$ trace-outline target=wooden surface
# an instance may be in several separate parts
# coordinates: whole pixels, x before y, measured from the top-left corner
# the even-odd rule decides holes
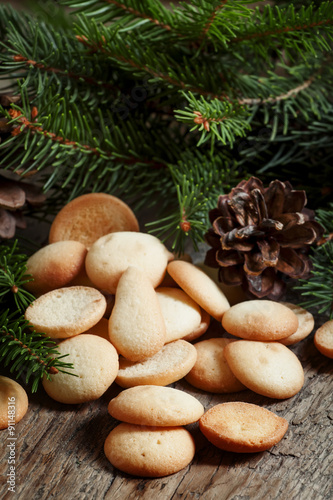
[[[31,395],[28,413],[16,427],[16,494],[7,492],[8,454],[6,447],[9,438],[7,429],[0,431],[1,458],[0,467],[1,472],[0,497],[6,500],[13,497],[21,499],[113,499],[202,499],[237,500],[262,499],[329,500],[333,499],[333,440],[332,369],[333,361],[321,355],[313,346],[313,334],[292,348],[299,358],[305,370],[305,383],[303,388],[295,397],[285,400],[275,400],[257,395],[248,390],[230,395],[216,395],[205,393],[192,387],[184,381],[173,384],[176,388],[184,390],[197,397],[207,409],[218,403],[234,400],[259,404],[286,418],[289,423],[289,428],[283,440],[268,451],[254,454],[238,454],[221,451],[210,444],[200,432],[196,423],[188,426],[196,441],[196,455],[191,465],[174,475],[157,479],[135,478],[114,469],[103,454],[104,439],[117,423],[107,412],[107,404],[121,389],[114,384],[98,401],[80,405],[66,405],[55,402],[46,395],[42,387],[37,394]],[[214,336],[223,334],[220,326],[214,321],[208,335]],[[316,317],[316,328],[326,319]]]

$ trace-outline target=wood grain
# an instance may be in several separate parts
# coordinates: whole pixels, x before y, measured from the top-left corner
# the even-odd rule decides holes
[[[248,390],[229,395],[208,394],[194,388],[184,380],[172,385],[197,397],[207,409],[216,404],[227,401],[245,401],[262,405],[288,420],[289,428],[283,440],[268,451],[254,454],[236,454],[219,450],[209,443],[200,432],[197,423],[187,426],[196,441],[196,454],[194,460],[187,468],[172,476],[156,479],[135,478],[114,469],[103,454],[104,439],[117,423],[107,412],[107,404],[121,389],[115,384],[97,401],[80,405],[64,405],[51,400],[41,387],[37,394],[31,395],[28,413],[16,427],[16,497],[22,499],[106,499],[192,499],[247,500],[251,499],[326,500],[333,498],[333,450],[332,361],[319,353],[313,345],[313,333],[309,337],[291,348],[301,361],[305,372],[305,383],[303,388],[295,397],[285,400],[275,400],[260,396]],[[8,440],[8,431],[0,431],[0,441],[2,446],[0,490],[4,500],[12,498],[13,493],[7,491],[8,454],[6,447]],[[206,336],[222,335],[221,327],[214,321]],[[326,319],[316,316],[316,328]],[[2,369],[2,374],[8,375],[8,371]]]

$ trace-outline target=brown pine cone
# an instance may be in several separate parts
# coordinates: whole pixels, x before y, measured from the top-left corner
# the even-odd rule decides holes
[[[305,191],[294,190],[289,182],[272,181],[268,188],[264,188],[263,183],[254,176],[247,181],[242,181],[226,195],[219,195],[217,208],[210,211],[209,216],[212,226],[206,234],[206,241],[213,248],[207,251],[205,263],[210,266],[219,268],[219,280],[228,285],[240,285],[251,294],[259,298],[266,297],[276,301],[283,295],[285,284],[282,278],[287,276],[295,279],[307,277],[311,270],[311,261],[308,255],[309,246],[320,238],[325,230],[314,219],[314,212],[305,208],[307,201]]]

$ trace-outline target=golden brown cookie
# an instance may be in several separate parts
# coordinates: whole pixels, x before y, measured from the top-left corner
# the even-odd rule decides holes
[[[228,344],[224,350],[224,355],[233,373],[246,387],[259,394],[272,398],[281,399],[290,398],[300,391],[304,382],[304,372],[301,363],[293,352],[285,346],[278,342],[270,342],[266,343],[257,341],[252,341],[241,340]]]
[[[157,426],[178,426],[187,425],[197,421],[204,414],[204,407],[196,398],[185,392],[174,388],[151,385],[143,385],[134,387],[124,390],[115,398],[111,400],[108,406],[108,410],[111,416],[121,421],[138,425]]]
[[[210,324],[211,317],[210,316],[206,311],[201,308],[201,320],[200,325],[189,334],[183,337],[183,341],[184,340],[191,342],[202,336],[207,330]]]
[[[193,344],[197,351],[197,360],[193,368],[185,377],[186,381],[195,387],[207,392],[218,393],[230,393],[244,390],[245,386],[238,380],[230,369],[223,353],[225,347],[234,340],[223,338],[212,338]]]
[[[60,372],[51,376],[51,381],[45,376],[43,379],[43,385],[45,390],[50,397],[59,402],[67,404],[77,404],[95,400],[101,397],[114,381],[118,372],[118,355],[116,350],[110,342],[96,335],[84,334],[66,340],[59,343],[56,350],[62,355],[66,355],[65,361],[69,363],[73,363],[74,368],[72,372],[68,373]]]
[[[5,376],[0,376],[0,429],[4,429],[16,424],[24,417],[28,409],[28,400],[27,393],[19,383]]]
[[[51,291],[41,296],[32,303],[27,309],[25,313],[25,319],[28,320],[37,332],[45,333],[52,338],[67,338],[82,333],[98,323],[103,316],[106,308],[106,301],[104,296],[97,290],[93,288],[76,286],[77,287],[67,287]]]
[[[160,240],[149,234],[123,231],[106,235],[96,241],[89,250],[86,259],[86,270],[89,277],[96,287],[111,294],[115,294],[119,279],[125,270],[132,265],[142,270],[151,281],[155,289],[160,284],[164,277],[168,261],[174,257],[167,249]]]
[[[209,441],[217,447],[223,450],[240,453],[247,453],[260,452],[269,449],[280,441],[285,434],[288,428],[288,423],[285,419],[262,407],[252,404],[240,402],[227,402],[229,403],[218,404],[207,411],[199,421],[200,429]]]
[[[281,304],[291,309],[296,315],[298,319],[299,324],[297,329],[295,333],[278,341],[287,346],[292,345],[302,340],[308,336],[312,331],[314,327],[314,317],[310,312],[303,308],[295,304],[287,302],[281,302]]]
[[[289,308],[279,303],[268,300],[251,300],[234,305],[225,313],[222,319],[222,325],[228,333],[244,339],[266,341],[276,341],[289,336],[297,331],[298,325],[298,319],[295,313]]]
[[[166,339],[166,329],[159,301],[156,293],[151,282],[143,271],[135,267],[131,266],[122,274],[118,284],[115,297],[115,303],[109,321],[109,337],[111,342],[122,356],[132,361],[140,361],[152,356],[162,349]]]
[[[229,303],[224,294],[215,282],[200,269],[191,263],[178,260],[169,263],[167,269],[168,273],[189,296],[206,311],[212,316],[219,321],[221,321],[223,315],[230,307]]]
[[[125,423],[121,423],[110,432],[105,442],[104,451],[107,458],[113,466],[126,473],[137,476],[148,477],[158,477],[167,476],[175,473],[186,467],[193,459],[195,452],[195,443],[190,433],[185,429],[181,427],[146,427]]]
[[[55,218],[50,228],[49,241],[51,243],[64,240],[72,240],[79,241],[89,249],[94,241],[107,234],[120,231],[139,231],[139,224],[134,214],[128,205],[118,198],[105,193],[90,193],[75,198],[62,208]]]
[[[32,255],[27,261],[27,274],[32,276],[33,280],[26,283],[25,288],[37,296],[44,294],[52,290],[66,286],[82,272],[85,266],[85,260],[87,252],[86,248],[82,243],[75,241],[61,241],[45,246]]]
[[[140,362],[132,362],[121,357],[119,361],[119,371],[115,382],[122,387],[126,388],[141,385],[155,385],[166,386],[181,379],[191,370],[195,363],[197,356],[197,351],[193,345],[183,340],[178,340],[167,344],[155,355]]]
[[[330,320],[322,325],[315,333],[314,338],[314,343],[319,352],[325,356],[329,358],[333,358],[333,320]]]

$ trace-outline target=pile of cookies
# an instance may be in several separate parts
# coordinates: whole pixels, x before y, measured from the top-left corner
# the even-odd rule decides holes
[[[231,306],[220,286],[202,269],[184,260],[179,260],[154,236],[140,232],[136,217],[127,205],[113,196],[97,193],[78,197],[64,207],[55,218],[50,231],[49,243],[28,260],[28,272],[34,278],[27,286],[38,298],[27,308],[26,318],[35,329],[57,340],[59,353],[74,365],[76,377],[62,372],[42,382],[48,395],[61,403],[74,404],[98,399],[114,382],[124,389],[109,405],[109,413],[121,422],[105,440],[105,454],[114,466],[131,474],[150,477],[159,477],[177,472],[191,462],[196,451],[191,433],[183,427],[198,420],[201,430],[208,440],[221,449],[238,452],[263,451],[281,440],[289,425],[284,419],[261,407],[244,403],[224,403],[206,411],[198,400],[186,393],[166,386],[184,378],[195,387],[208,392],[229,393],[248,389],[271,398],[284,399],[294,395],[303,387],[304,377],[302,364],[287,346],[299,341],[311,332],[314,326],[312,315],[298,306],[262,300],[242,301]],[[211,318],[221,323],[228,335],[224,338],[210,338],[193,343],[207,331]]]

